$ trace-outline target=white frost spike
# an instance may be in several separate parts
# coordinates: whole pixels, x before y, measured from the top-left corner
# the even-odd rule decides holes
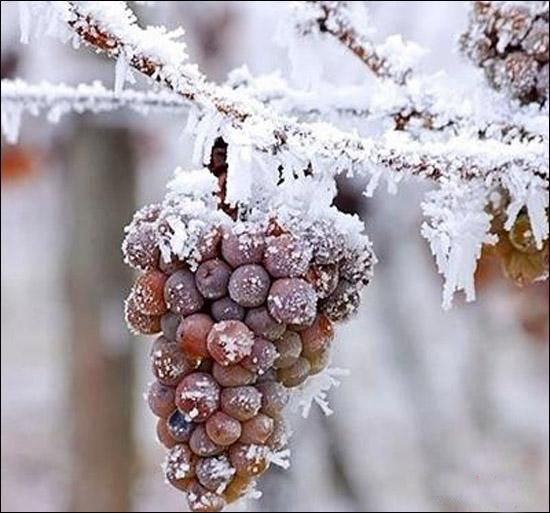
[[[495,243],[495,236],[490,234],[491,216],[484,210],[487,203],[487,192],[482,184],[457,183],[449,180],[440,190],[429,192],[422,206],[424,214],[428,219],[422,226],[422,235],[429,241],[431,250],[435,257],[439,272],[443,274],[445,281],[443,293],[443,309],[450,309],[454,292],[461,290],[465,291],[467,301],[473,301],[475,297],[474,274],[483,243]]]
[[[114,89],[115,95],[119,95],[123,91],[124,85],[128,77],[129,69],[129,63],[127,57],[124,52],[121,51],[117,59],[115,67],[115,80]]]
[[[239,133],[232,130],[228,140],[227,159],[228,169],[226,187],[226,196],[225,201],[230,205],[239,202],[245,202],[249,200],[252,192],[253,178],[253,171],[251,168],[252,161],[251,148],[247,136],[243,133]]]
[[[282,449],[284,450],[270,452],[268,456],[269,461],[274,464],[285,470],[290,468],[290,461],[291,453],[290,449]]]
[[[521,209],[525,206],[529,216],[531,227],[538,249],[542,249],[543,241],[548,238],[549,232],[547,210],[549,203],[549,199],[547,185],[541,178],[537,176],[519,169],[513,169],[508,174],[503,177],[503,184],[507,189],[510,195],[510,203],[507,209],[507,219],[504,227],[507,231],[511,230]]]
[[[301,410],[302,417],[307,418],[311,410],[313,403],[316,403],[321,409],[324,414],[328,416],[334,413],[330,407],[328,401],[328,392],[331,388],[338,387],[342,382],[336,378],[349,375],[349,370],[345,369],[327,367],[323,372],[310,378],[293,392],[290,403],[290,407],[292,411],[297,411]]]
[[[2,130],[8,143],[12,144],[16,144],[18,139],[21,122],[21,118],[23,110],[23,105],[12,104],[14,105],[4,106],[1,110],[1,122]]]

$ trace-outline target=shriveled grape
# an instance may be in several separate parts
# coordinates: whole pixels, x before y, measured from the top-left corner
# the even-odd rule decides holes
[[[166,304],[171,311],[185,316],[196,312],[200,310],[204,304],[204,300],[195,285],[194,275],[189,271],[183,269],[172,274],[166,281],[164,289],[164,296]]]
[[[198,424],[195,428],[190,438],[189,445],[194,454],[204,457],[212,456],[220,454],[224,452],[225,448],[214,443],[207,434],[204,424]]]
[[[228,297],[224,297],[215,301],[211,305],[211,314],[215,321],[234,320],[244,320],[246,310],[240,305]]]
[[[278,340],[282,336],[286,329],[286,325],[274,319],[270,314],[268,310],[265,306],[255,308],[248,311],[245,318],[245,322],[250,329],[257,335],[272,341]]]
[[[241,435],[242,429],[239,421],[223,412],[218,411],[209,418],[205,425],[206,432],[211,440],[216,444],[222,446],[229,446],[238,440]]]
[[[164,285],[166,281],[166,275],[159,271],[151,270],[138,277],[132,289],[132,294],[135,305],[141,312],[147,315],[162,315],[168,310],[164,298]]]
[[[274,367],[278,369],[289,367],[296,362],[296,360],[300,357],[302,350],[302,341],[300,335],[296,332],[288,329],[276,343],[276,345],[278,356],[274,363]]]
[[[314,264],[310,266],[305,275],[305,280],[312,285],[316,292],[319,299],[324,299],[334,292],[338,284],[339,278],[339,268],[337,264],[328,264],[324,265]]]
[[[243,307],[251,308],[260,306],[265,302],[270,286],[270,279],[268,274],[262,266],[255,264],[249,264],[238,267],[231,275],[228,287],[229,294],[232,299]]]
[[[253,384],[256,378],[253,372],[245,368],[241,364],[226,366],[222,366],[215,362],[213,363],[212,373],[217,382],[223,387],[233,387]]]
[[[221,455],[217,456],[204,458],[199,458],[196,465],[196,476],[201,485],[207,489],[218,494],[223,493],[231,481],[236,472],[226,455]]]
[[[157,381],[155,381],[150,386],[148,390],[147,399],[150,410],[158,417],[168,417],[175,408],[175,388],[164,385]]]
[[[313,324],[300,333],[303,347],[302,354],[307,358],[316,354],[326,347],[330,345],[334,338],[334,333],[331,321],[324,315],[321,314],[316,317],[316,318]]]
[[[256,374],[261,375],[271,368],[278,356],[277,350],[274,344],[270,341],[261,337],[256,337],[250,354],[242,360],[241,364],[243,367]]]
[[[195,422],[204,422],[218,409],[220,401],[220,387],[210,374],[199,372],[195,372],[184,377],[179,384],[176,390],[176,405],[181,412],[187,415],[189,419]]]
[[[309,375],[311,366],[308,360],[302,357],[301,357],[291,366],[283,369],[279,369],[277,373],[277,378],[281,383],[287,387],[294,387],[303,383]]]
[[[222,390],[221,395],[221,409],[229,415],[240,421],[245,421],[250,419],[258,413],[261,407],[261,393],[253,386],[240,386],[242,387],[227,388]]]
[[[280,383],[275,381],[266,382],[256,385],[256,388],[262,393],[261,406],[261,412],[273,417],[279,416],[290,400],[290,393],[287,388]]]
[[[259,414],[242,424],[242,432],[239,442],[247,444],[263,444],[268,440],[272,433],[274,428],[274,422],[272,418],[260,412]]]
[[[204,298],[213,300],[221,298],[227,294],[227,289],[231,272],[231,268],[219,258],[204,261],[198,268],[195,275],[195,280],[197,288]]]
[[[246,477],[252,477],[260,475],[266,471],[269,466],[268,451],[267,447],[262,445],[246,444],[237,443],[232,446],[229,451],[230,460],[238,475]]]

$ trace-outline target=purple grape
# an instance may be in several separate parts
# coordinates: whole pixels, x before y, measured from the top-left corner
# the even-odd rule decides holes
[[[196,312],[200,310],[204,303],[204,299],[196,288],[193,274],[189,271],[185,270],[180,270],[170,276],[166,281],[164,289],[164,296],[166,304],[171,311],[186,316]]]
[[[126,300],[124,306],[125,321],[131,333],[136,334],[142,334],[149,335],[157,333],[162,330],[161,329],[160,317],[155,315],[147,315],[140,312],[136,305],[132,293]]]
[[[270,275],[276,278],[295,277],[303,275],[307,270],[312,257],[312,251],[308,244],[288,234],[284,234],[277,237],[273,237],[269,239],[265,250],[264,259],[264,264]]]
[[[274,282],[269,292],[267,303],[269,312],[277,321],[288,324],[303,325],[311,324],[314,320],[316,315],[316,310],[317,296],[312,286],[304,280],[300,278],[284,278]]]
[[[261,306],[265,301],[270,287],[270,281],[269,276],[262,266],[254,264],[248,264],[238,267],[232,274],[230,279],[228,288],[230,297],[240,305],[248,308]]]
[[[162,332],[165,337],[171,341],[176,341],[176,332],[181,320],[181,316],[169,311],[163,315],[160,319],[160,324]]]
[[[248,370],[256,374],[261,375],[271,368],[277,358],[278,354],[277,350],[274,344],[270,341],[261,337],[256,337],[251,353],[241,361],[241,365]]]
[[[144,271],[150,270],[156,268],[158,264],[160,256],[160,252],[158,246],[158,236],[153,225],[148,223],[143,223],[137,226],[131,226],[122,244],[122,249],[126,263],[136,269]]]
[[[150,354],[153,373],[158,380],[163,384],[169,386],[176,386],[185,375],[193,371],[193,365],[185,359],[183,354],[179,348],[178,344],[167,339],[161,336],[153,344]]]
[[[240,305],[228,297],[224,297],[215,301],[211,305],[211,313],[215,321],[236,320],[242,321],[245,316],[245,309]]]
[[[266,307],[259,307],[248,311],[245,318],[245,322],[248,326],[256,335],[261,336],[269,340],[274,341],[280,338],[286,330],[286,325],[275,320],[269,313]]]
[[[331,321],[335,322],[347,320],[355,314],[359,307],[361,299],[357,286],[345,280],[341,280],[336,289],[331,295],[320,304],[320,309]]]
[[[218,299],[227,294],[227,288],[231,272],[231,268],[226,263],[219,259],[212,259],[204,262],[197,269],[195,277],[196,286],[200,293],[207,299]]]
[[[150,386],[148,390],[147,397],[148,404],[150,409],[155,416],[166,418],[175,410],[175,391],[173,387],[166,386],[156,380]]]
[[[235,470],[231,465],[227,456],[225,455],[220,455],[220,456],[205,458],[199,458],[199,459],[196,465],[196,476],[201,485],[205,487],[207,490],[221,494],[225,490],[235,474]]]
[[[222,241],[222,254],[224,259],[234,268],[245,264],[260,263],[263,257],[265,246],[265,242],[264,235],[259,232],[245,229],[237,234],[233,232],[228,232],[224,233]]]

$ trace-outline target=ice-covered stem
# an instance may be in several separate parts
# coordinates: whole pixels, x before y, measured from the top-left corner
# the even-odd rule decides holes
[[[189,110],[189,103],[179,96],[167,91],[141,91],[128,89],[117,93],[113,90],[107,89],[99,82],[94,82],[90,84],[80,84],[75,87],[62,84],[54,84],[47,82],[31,84],[19,79],[12,80],[4,78],[1,82],[1,98],[3,106],[20,105],[31,114],[37,114],[44,109],[49,110],[50,119],[72,111],[79,113],[91,111],[95,113],[110,111],[122,108],[129,108],[142,113],[146,113],[150,110],[176,111]]]
[[[376,75],[381,78],[387,78],[401,85],[405,83],[411,72],[410,68],[398,66],[385,56],[380,54],[379,50],[362,30],[354,24],[351,9],[351,2],[343,1],[308,1],[304,2],[294,2],[294,7],[301,10],[296,29],[303,34],[315,33],[328,34],[336,39],[356,56]]]

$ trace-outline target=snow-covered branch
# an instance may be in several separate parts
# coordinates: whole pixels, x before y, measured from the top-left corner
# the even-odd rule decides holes
[[[354,23],[356,2],[338,1],[307,1],[292,3],[292,14],[297,32],[302,35],[311,34],[327,34],[335,38],[362,61],[374,74],[381,78],[392,80],[398,84],[404,84],[411,73],[415,61],[425,52],[415,43],[404,43],[399,36],[390,37],[383,45],[375,45],[369,38],[367,33]]]

